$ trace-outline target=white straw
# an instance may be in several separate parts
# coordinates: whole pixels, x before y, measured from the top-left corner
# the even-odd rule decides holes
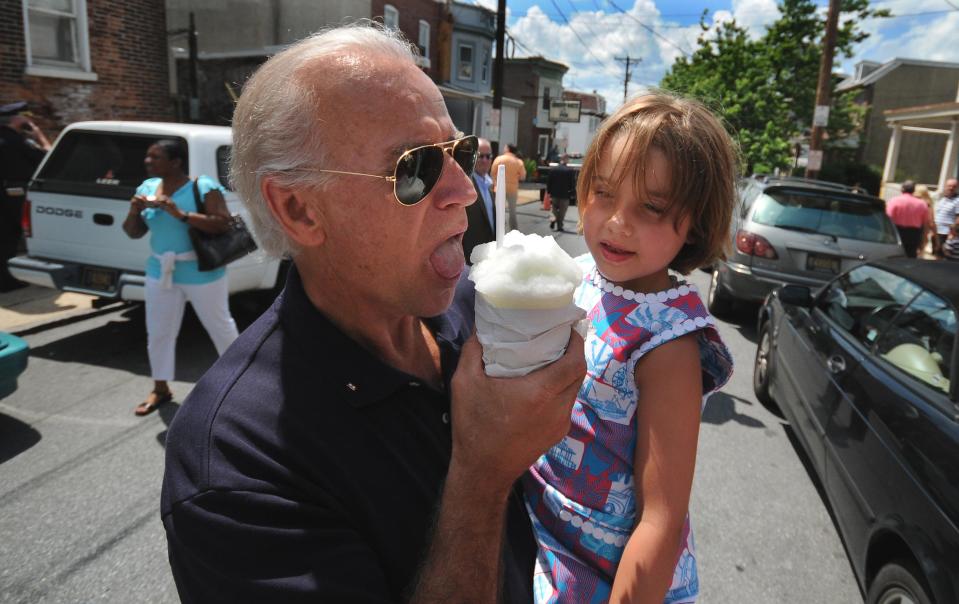
[[[495,197],[495,225],[496,247],[502,247],[505,231],[506,195],[506,186],[505,181],[506,165],[499,165],[497,171]]]

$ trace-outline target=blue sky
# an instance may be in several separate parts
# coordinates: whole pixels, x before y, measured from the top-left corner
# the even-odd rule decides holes
[[[632,73],[630,94],[638,93],[642,85],[656,85],[675,59],[695,47],[701,12],[708,8],[707,24],[714,25],[720,21],[734,18],[757,38],[778,15],[777,0],[508,0],[508,30],[517,42],[515,56],[541,55],[571,66],[564,80],[564,87],[580,90],[596,90],[606,97],[610,109],[622,102],[624,65],[614,58],[628,55],[643,59]],[[872,35],[857,47],[852,58],[838,60],[835,69],[851,73],[859,60],[884,62],[898,57],[928,60],[959,62],[959,45],[955,41],[959,32],[959,2],[946,0],[880,0],[872,3],[877,7],[891,9],[895,18],[865,21],[862,27]],[[473,0],[495,10],[497,0]],[[824,17],[828,0],[818,0]]]

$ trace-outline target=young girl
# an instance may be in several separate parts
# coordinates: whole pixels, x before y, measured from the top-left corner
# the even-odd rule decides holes
[[[533,587],[537,602],[641,602],[694,602],[699,586],[687,510],[694,469],[701,409],[706,396],[723,386],[731,374],[732,360],[694,286],[670,276],[668,269],[685,274],[720,258],[728,235],[735,192],[736,153],[720,122],[698,103],[658,93],[633,98],[602,125],[587,153],[578,184],[580,224],[590,253],[578,259],[586,276],[576,293],[577,304],[588,311],[589,331],[586,341],[587,376],[575,402],[569,434],[536,462],[523,480],[539,550]]]

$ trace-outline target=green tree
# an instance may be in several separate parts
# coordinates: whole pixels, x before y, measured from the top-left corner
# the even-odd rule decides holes
[[[772,85],[759,42],[750,39],[745,29],[733,21],[721,24],[715,31],[710,31],[703,22],[696,50],[691,56],[679,58],[661,82],[663,88],[700,99],[723,117],[730,131],[737,138],[749,171],[765,171],[786,164],[789,154],[789,136],[791,131],[788,108],[779,90]]]
[[[791,163],[791,140],[800,137],[803,131],[811,127],[826,20],[812,0],[781,0],[779,6],[780,16],[759,39],[752,40],[735,21],[724,23],[714,30],[706,26],[704,13],[700,23],[702,30],[693,55],[677,59],[660,84],[664,88],[701,99],[724,117],[731,132],[738,140],[748,172],[768,172],[775,168],[787,168]],[[869,8],[868,0],[843,0],[836,47],[837,56],[851,57],[854,45],[869,37],[858,25],[865,18],[889,16],[889,11]],[[849,136],[862,125],[863,111],[853,103],[852,95],[834,95],[827,134],[827,147]]]

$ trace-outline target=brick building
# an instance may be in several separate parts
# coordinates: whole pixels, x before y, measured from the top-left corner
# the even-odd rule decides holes
[[[431,0],[326,0],[276,0],[269,2],[258,0],[166,0],[166,16],[169,29],[180,30],[187,28],[190,12],[194,13],[198,47],[197,68],[198,100],[194,118],[203,123],[230,124],[235,100],[247,79],[269,57],[291,44],[324,28],[364,18],[373,18],[399,30],[420,49],[419,66],[435,81],[439,81],[439,20],[447,12],[444,4]],[[181,113],[188,118],[190,113],[189,61],[186,38],[170,39],[171,55],[175,57],[174,94]]]
[[[420,49],[419,65],[434,82],[440,82],[442,77],[438,69],[440,24],[441,20],[449,14],[445,5],[434,0],[370,0],[370,17],[380,20],[389,27],[400,30],[406,38]]]
[[[4,0],[0,4],[0,103],[27,100],[39,126],[51,137],[68,124],[79,120],[110,119],[170,121],[175,117],[169,89],[166,23],[163,0],[128,0],[121,2],[106,0],[63,0],[56,3]],[[45,7],[59,4],[59,10]]]
[[[546,159],[555,146],[555,124],[549,120],[549,112],[550,100],[562,99],[562,78],[569,69],[566,65],[538,56],[531,57],[508,59],[504,61],[504,95],[520,100],[524,103],[519,112],[519,124],[517,136],[517,144],[521,153],[527,157]]]

